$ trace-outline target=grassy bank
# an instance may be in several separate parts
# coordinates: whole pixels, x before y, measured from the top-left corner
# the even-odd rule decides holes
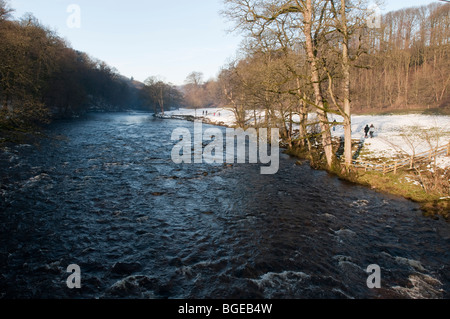
[[[396,174],[384,174],[380,172],[353,169],[349,171],[342,170],[339,163],[335,163],[334,168],[329,172],[336,175],[341,179],[373,189],[377,191],[403,197],[413,201],[419,203],[424,215],[436,218],[442,216],[446,221],[450,221],[450,201],[449,184],[450,172],[441,170],[441,171],[432,173],[432,172],[421,173],[419,177],[416,172],[401,171]],[[296,147],[291,149],[286,149],[285,153],[300,159],[311,161],[313,168],[327,170],[324,161],[316,154],[309,155]],[[435,174],[440,174],[437,179]]]
[[[376,190],[403,197],[407,199],[411,200],[420,204],[422,210],[426,216],[431,216],[435,217],[440,216],[444,217],[449,222],[450,202],[450,198],[448,194],[443,194],[443,189],[439,186],[432,190],[426,191],[423,185],[417,181],[417,177],[413,174],[406,172],[402,172],[395,174],[388,174],[384,175],[380,172],[360,172],[356,171],[341,177],[369,187]]]

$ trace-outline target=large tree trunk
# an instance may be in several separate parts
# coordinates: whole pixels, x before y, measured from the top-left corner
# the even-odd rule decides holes
[[[308,62],[310,66],[310,72],[313,89],[314,91],[318,117],[322,133],[322,142],[327,162],[328,169],[332,167],[333,157],[332,142],[331,135],[327,113],[325,109],[322,90],[320,85],[320,81],[317,58],[312,36],[312,5],[311,0],[307,0],[304,15],[306,47],[308,58]]]
[[[345,9],[346,9],[346,0],[341,0],[341,16],[342,20],[341,24],[343,39],[342,65],[343,67],[343,86],[344,114],[344,144],[345,142],[344,149],[345,164],[348,169],[352,162],[352,139],[351,116],[350,93],[350,75],[349,52],[349,38],[346,15]]]

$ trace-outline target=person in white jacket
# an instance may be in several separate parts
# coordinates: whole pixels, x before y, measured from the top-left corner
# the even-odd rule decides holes
[[[370,132],[370,138],[373,138],[374,137],[375,129],[374,125],[372,124],[370,127],[369,134]]]

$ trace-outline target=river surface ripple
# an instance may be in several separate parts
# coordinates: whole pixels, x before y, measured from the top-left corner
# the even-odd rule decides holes
[[[344,182],[322,171],[313,170],[307,165],[295,165],[296,160],[281,154],[278,175],[260,175],[260,164],[213,165],[205,164],[174,164],[169,157],[175,142],[171,141],[171,132],[178,127],[193,129],[193,123],[174,120],[159,120],[141,112],[114,114],[93,114],[84,119],[53,124],[48,133],[61,138],[43,141],[39,147],[27,145],[4,148],[0,153],[0,298],[322,298],[450,298],[449,258],[450,230],[447,222],[424,217],[416,203]],[[368,289],[366,282],[369,275],[366,270],[372,263],[381,267],[381,289]],[[81,267],[81,289],[68,289],[66,282],[70,263]]]

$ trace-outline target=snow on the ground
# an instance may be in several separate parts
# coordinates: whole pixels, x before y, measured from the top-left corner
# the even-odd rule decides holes
[[[215,123],[219,124],[221,123],[226,126],[233,126],[236,122],[234,113],[230,110],[220,108],[216,108],[196,109],[198,110],[190,109],[186,109],[182,108],[174,111],[169,111],[165,112],[165,116],[169,116],[168,117],[180,115],[185,116],[195,116],[200,118],[202,117],[209,120],[211,123]]]
[[[364,158],[381,158],[390,159],[404,155],[410,156],[430,151],[430,150],[450,144],[450,116],[441,116],[414,114],[408,114],[406,115],[356,115],[352,116],[352,135],[354,139],[364,140],[364,146],[361,157]],[[437,161],[438,166],[445,169],[450,167],[450,156],[440,156]],[[373,124],[375,128],[375,138],[365,138],[364,127]],[[338,136],[344,136],[343,126],[337,126],[334,134]],[[336,117],[337,122],[343,118]]]
[[[433,148],[440,147],[446,145],[450,142],[450,116],[441,116],[414,114],[406,115],[352,115],[352,136],[354,140],[364,140],[364,147],[361,153],[361,158],[376,158],[391,159],[397,156],[418,154],[428,151]],[[164,113],[168,117],[179,115],[187,115],[206,118],[212,123],[220,124],[228,126],[235,126],[235,118],[234,113],[230,110],[219,108],[209,108],[207,109],[180,109],[175,111],[171,111]],[[334,115],[329,115],[330,122],[336,120],[338,124],[332,131],[333,136],[337,137],[344,136],[344,131],[343,126],[338,123],[342,121],[342,117]],[[442,168],[446,169],[450,167],[450,156],[442,156],[437,159],[437,165]],[[365,138],[364,127],[373,124],[375,127],[375,138]],[[297,115],[293,121],[299,120]]]

